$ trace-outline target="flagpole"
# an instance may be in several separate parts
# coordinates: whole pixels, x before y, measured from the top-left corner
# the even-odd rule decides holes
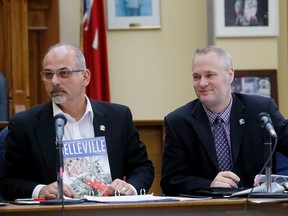
[[[84,49],[83,44],[84,43],[83,36],[84,29],[83,28],[83,23],[84,9],[83,4],[84,6],[84,0],[81,0],[80,3],[80,39],[79,44],[81,45],[79,46],[83,52]]]

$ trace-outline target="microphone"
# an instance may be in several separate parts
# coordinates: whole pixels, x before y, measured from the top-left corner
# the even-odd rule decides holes
[[[67,118],[62,114],[58,114],[53,118],[55,119],[55,123],[56,137],[57,140],[62,140],[64,133],[64,125],[66,124],[67,120]]]
[[[259,125],[260,123],[260,127],[261,126],[268,132],[271,137],[276,138],[277,138],[277,135],[275,131],[269,114],[265,112],[260,113],[257,117],[258,123]]]

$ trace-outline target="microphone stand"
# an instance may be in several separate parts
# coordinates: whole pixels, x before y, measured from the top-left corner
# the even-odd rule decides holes
[[[272,181],[272,157],[269,159],[269,158],[272,153],[272,141],[271,136],[268,135],[268,138],[267,136],[264,143],[265,155],[265,161],[269,160],[267,164],[265,168],[266,186],[266,191],[267,193],[271,193],[272,191],[271,187]]]
[[[271,158],[272,150],[272,138],[270,134],[268,132],[265,137],[264,146],[264,150],[265,162],[267,162],[267,164],[265,168],[266,189],[266,192],[252,192],[251,196],[249,197],[254,198],[287,198],[287,194],[280,192],[272,192],[272,156]]]
[[[58,156],[57,159],[57,180],[58,188],[57,197],[56,199],[46,200],[40,201],[40,205],[60,205],[75,204],[79,204],[82,202],[81,199],[64,199],[63,192],[63,174],[64,170],[63,165],[63,143],[62,136],[56,136],[56,147]]]

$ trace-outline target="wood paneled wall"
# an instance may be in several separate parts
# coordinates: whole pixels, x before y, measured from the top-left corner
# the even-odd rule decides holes
[[[30,108],[32,106],[47,101],[47,97],[40,78],[41,64],[42,57],[47,48],[53,44],[59,42],[59,9],[58,0],[1,0],[0,5],[0,71],[3,71],[6,77],[9,106],[9,116],[13,115],[15,112]]]
[[[7,85],[9,97],[9,113],[15,112],[15,108],[19,105],[23,105],[25,106],[29,105],[29,79],[27,79],[28,75],[29,68],[28,61],[28,41],[27,4],[27,0],[2,0],[0,3],[1,16],[0,27],[0,70],[4,72],[7,80]]]
[[[154,193],[154,195],[162,195],[162,190],[160,186],[160,182],[162,169],[163,144],[164,138],[164,124],[162,120],[140,120],[138,121],[134,121],[135,124],[139,134],[141,141],[145,143],[147,150],[149,159],[153,162],[154,167],[155,171],[155,178],[151,188],[150,189],[149,193]]]

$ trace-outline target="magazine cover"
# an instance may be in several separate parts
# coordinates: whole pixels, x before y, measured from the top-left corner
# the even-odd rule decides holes
[[[92,138],[76,140],[63,141],[63,167],[64,165],[63,182],[66,184],[70,185],[77,194],[78,197],[83,197],[84,195],[97,196],[108,196],[109,194],[107,185],[110,185],[112,181],[108,157],[105,136]]]

